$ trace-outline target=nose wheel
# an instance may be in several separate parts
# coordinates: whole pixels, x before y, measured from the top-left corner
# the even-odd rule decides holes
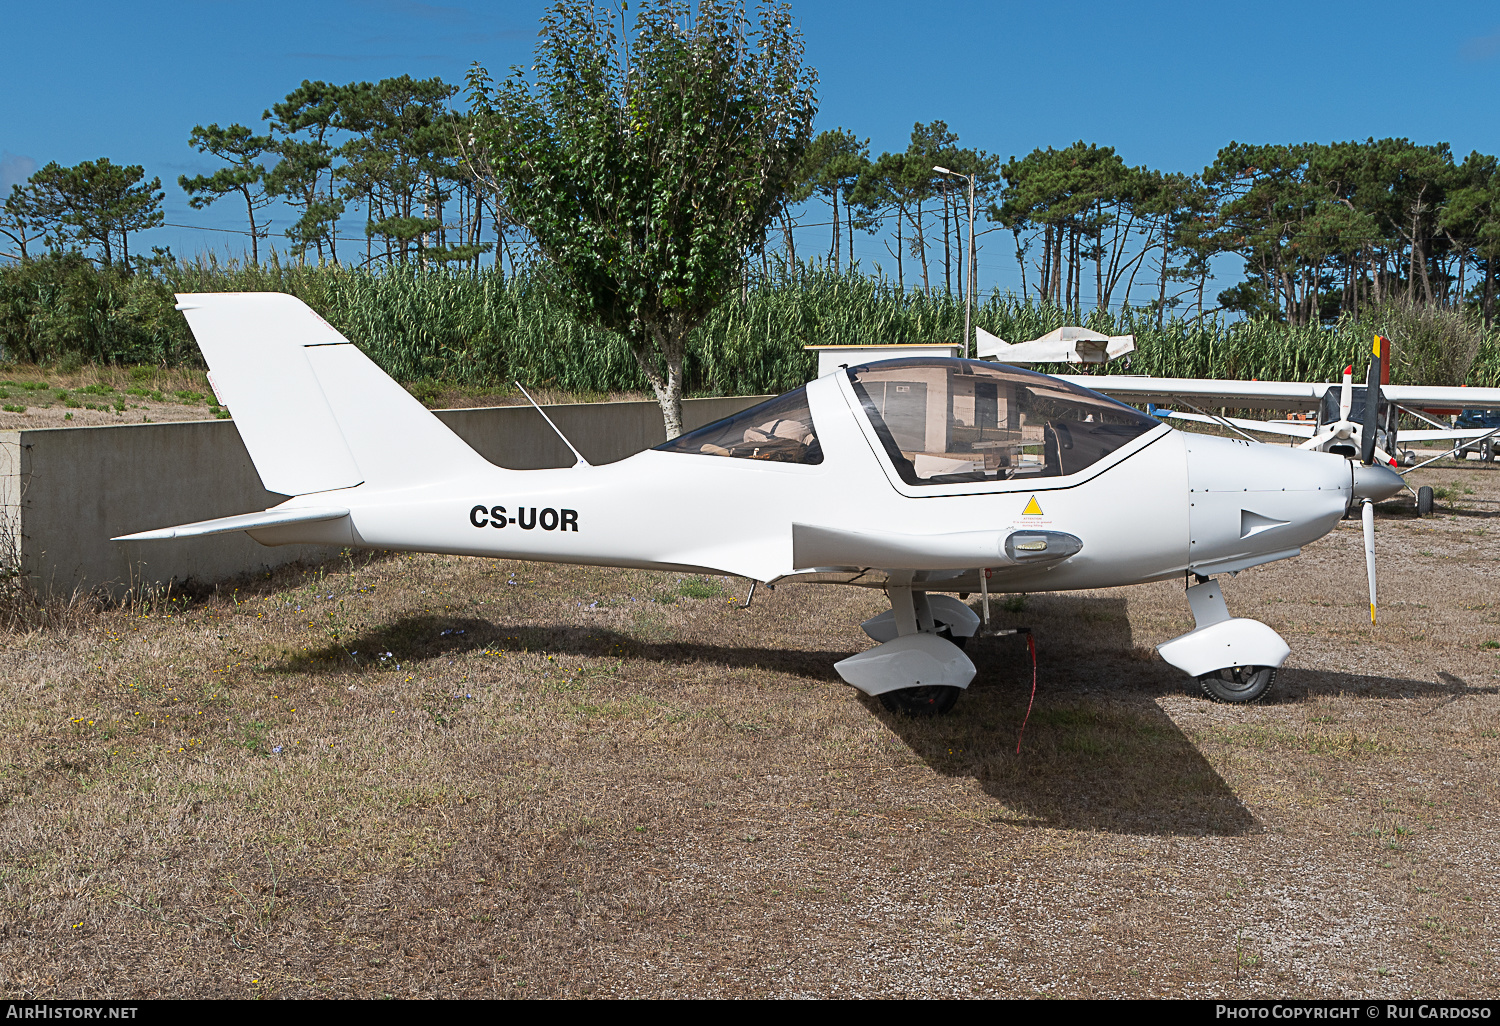
[[[1252,666],[1222,668],[1199,676],[1197,680],[1204,694],[1212,700],[1232,704],[1245,704],[1257,701],[1268,691],[1275,679],[1276,666]]]
[[[957,687],[933,685],[901,689],[882,693],[878,697],[887,710],[895,714],[916,717],[926,717],[940,715],[951,711],[958,699],[961,689]]]

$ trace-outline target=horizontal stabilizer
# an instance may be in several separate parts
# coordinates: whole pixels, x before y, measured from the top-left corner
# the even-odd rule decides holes
[[[281,510],[276,509],[255,513],[226,517],[116,537],[113,541],[132,541],[165,540],[213,535],[252,530],[302,523],[334,520],[349,516],[349,510],[345,508],[322,507]]]

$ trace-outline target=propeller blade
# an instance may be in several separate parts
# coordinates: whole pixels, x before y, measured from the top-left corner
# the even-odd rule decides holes
[[[1374,525],[1374,503],[1367,498],[1362,504],[1362,522],[1364,547],[1367,570],[1371,621],[1373,626],[1376,622],[1376,608],[1377,604]]]
[[[1382,360],[1385,338],[1375,334],[1370,364],[1367,372],[1366,401],[1361,436],[1361,460],[1368,465],[1374,461],[1377,438]]]
[[[1352,364],[1344,369],[1341,388],[1339,421],[1348,421],[1352,406]]]

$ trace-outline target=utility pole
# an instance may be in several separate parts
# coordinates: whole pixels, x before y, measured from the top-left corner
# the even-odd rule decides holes
[[[974,217],[976,182],[976,174],[962,175],[940,166],[934,165],[933,170],[943,174],[967,180],[969,186],[967,196],[969,225],[967,272],[965,284],[965,321],[963,350],[965,358],[969,358],[971,354],[972,324],[972,312],[975,284],[977,280],[974,271],[975,244],[974,235]]]

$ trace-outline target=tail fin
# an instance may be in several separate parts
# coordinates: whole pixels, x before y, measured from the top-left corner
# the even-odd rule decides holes
[[[1010,348],[1010,344],[976,325],[975,329],[976,337],[976,355],[982,358],[992,358],[997,357],[1006,349]]]
[[[177,308],[185,314],[211,371],[218,396],[228,407],[266,490],[292,496],[350,487],[363,483],[381,487],[434,481],[491,466],[322,318],[295,297],[278,293],[179,294]]]

